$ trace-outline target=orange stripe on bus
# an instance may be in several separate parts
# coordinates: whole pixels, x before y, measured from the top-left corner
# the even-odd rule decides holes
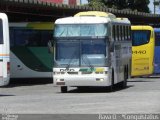
[[[9,54],[0,54],[0,56],[9,56]]]

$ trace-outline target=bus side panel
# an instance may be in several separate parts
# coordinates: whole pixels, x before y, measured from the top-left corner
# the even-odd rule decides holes
[[[156,74],[160,73],[160,46],[156,46],[155,49],[155,53],[154,66],[154,73]]]
[[[141,44],[137,46],[132,46],[132,67],[131,76],[142,76],[149,75],[153,74],[154,70],[154,56],[155,40],[155,35],[152,27],[148,26],[135,26],[131,28],[133,29],[131,30],[136,30],[140,31],[147,30],[151,32],[149,33],[151,33],[149,38],[146,38],[150,41],[149,42]],[[140,38],[139,40],[141,40]]]
[[[3,76],[3,66],[2,68],[3,64],[3,62],[0,58],[0,78],[4,77]],[[0,51],[1,53],[1,48]]]
[[[149,75],[153,73],[153,64],[154,60],[153,62],[154,57],[153,59],[154,55],[153,57],[154,53],[154,45],[155,44],[151,43],[147,45],[145,45],[142,47],[141,45],[140,49],[136,47],[132,47],[132,72],[131,71],[132,76],[138,76]]]

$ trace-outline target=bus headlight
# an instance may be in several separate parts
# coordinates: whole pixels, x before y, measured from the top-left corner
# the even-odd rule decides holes
[[[104,81],[104,78],[96,78],[96,81],[102,81],[100,82]]]

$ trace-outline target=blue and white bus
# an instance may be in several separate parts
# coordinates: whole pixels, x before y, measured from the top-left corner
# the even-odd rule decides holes
[[[10,57],[9,53],[10,55],[10,51],[9,47],[10,49],[9,38],[9,32],[8,19],[6,14],[4,13],[0,13],[0,86],[4,86],[8,84],[9,84],[10,76]]]
[[[160,74],[160,28],[154,28],[155,34],[155,45],[154,58],[154,74]]]

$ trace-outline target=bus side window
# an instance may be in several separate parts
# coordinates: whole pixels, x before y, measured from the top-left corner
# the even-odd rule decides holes
[[[115,41],[118,41],[117,29],[117,25],[115,25]]]
[[[127,35],[127,40],[129,40],[129,31],[128,26],[126,26],[126,30],[127,32],[126,37]]]
[[[113,25],[112,34],[113,36],[112,37],[115,42],[116,39],[116,35],[115,31],[116,33],[115,25]]]
[[[14,37],[15,39],[14,34],[14,29],[10,27],[9,29],[10,41],[10,45],[11,47],[14,46]]]
[[[44,30],[42,31],[41,32],[41,46],[45,46],[43,47],[47,46],[48,43],[51,39],[52,41],[52,31],[50,30]]]
[[[121,25],[118,25],[118,40],[121,41]]]
[[[3,44],[3,28],[2,19],[0,19],[0,44]]]
[[[155,35],[155,46],[160,46],[160,32],[156,32]]]
[[[125,41],[126,40],[125,37],[125,26],[123,26],[123,40]]]
[[[26,30],[24,29],[14,29],[14,39],[13,37],[15,44],[15,46],[26,46],[24,45],[28,44],[28,39],[29,35],[27,33],[26,35]]]
[[[131,26],[128,26],[128,31],[129,39],[127,40],[131,40]]]
[[[119,25],[117,25],[117,41],[119,41]]]
[[[125,35],[126,40],[128,40],[128,30],[126,25],[125,28],[125,32],[126,30]]]
[[[131,30],[130,26],[127,26],[127,29],[128,33],[127,31],[128,35],[127,33],[128,38],[126,39],[131,40]]]
[[[120,29],[120,38],[122,42],[123,39],[123,29],[121,24]]]

